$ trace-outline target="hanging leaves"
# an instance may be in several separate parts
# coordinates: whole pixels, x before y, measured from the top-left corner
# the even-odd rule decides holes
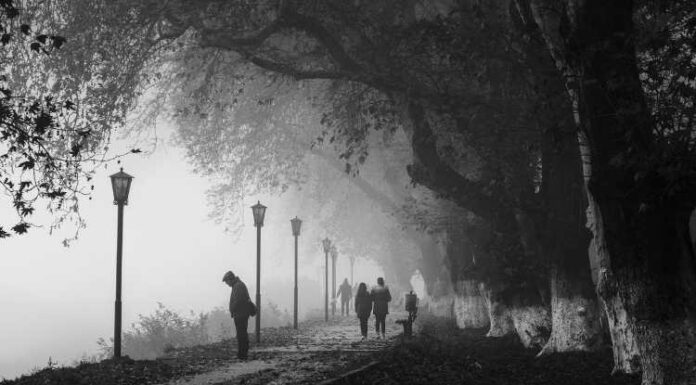
[[[94,146],[89,146],[90,142],[103,140],[106,136],[93,137],[90,130],[81,129],[76,123],[79,115],[70,101],[61,102],[58,97],[46,93],[42,85],[39,90],[31,88],[32,83],[40,86],[42,82],[28,81],[26,76],[38,76],[43,58],[64,45],[65,38],[55,35],[40,33],[33,36],[32,26],[26,23],[18,26],[10,21],[20,14],[12,0],[0,1],[0,38],[6,71],[0,77],[0,146],[3,152],[0,156],[0,181],[17,214],[18,223],[9,226],[11,233],[0,226],[0,238],[27,233],[31,227],[28,218],[34,215],[36,203],[45,203],[49,213],[56,216],[51,228],[60,226],[68,216],[81,229],[82,221],[77,210],[79,196],[88,194],[91,190],[81,187],[80,182],[93,172],[85,166],[99,163],[99,156],[89,148],[101,148]],[[55,95],[63,95],[58,87]],[[16,93],[22,97],[13,97]]]

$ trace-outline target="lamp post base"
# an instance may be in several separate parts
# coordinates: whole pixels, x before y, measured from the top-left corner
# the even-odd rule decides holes
[[[114,345],[113,358],[116,359],[121,358],[121,325],[122,303],[119,299],[115,303],[115,311],[114,334]]]
[[[293,326],[295,330],[298,329],[298,289],[296,285],[294,288],[294,309]]]
[[[256,342],[260,344],[260,327],[261,329],[260,323],[261,303],[261,298],[260,294],[257,293],[256,298],[257,309],[255,335],[256,333]]]

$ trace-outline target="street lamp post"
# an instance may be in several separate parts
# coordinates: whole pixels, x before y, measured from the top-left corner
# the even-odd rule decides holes
[[[350,262],[351,276],[350,274],[351,280],[351,286],[355,285],[354,284],[354,280],[353,277],[354,267],[355,261],[356,259],[354,255],[350,255],[349,258]]]
[[[116,284],[115,314],[114,331],[114,358],[121,358],[121,332],[122,310],[121,291],[122,275],[122,252],[123,230],[123,218],[124,206],[128,204],[128,198],[130,187],[133,177],[124,172],[122,167],[119,172],[110,176],[111,180],[114,199],[114,204],[118,206],[117,217],[117,241]]]
[[[324,279],[325,287],[325,321],[328,321],[328,257],[331,250],[331,242],[327,237],[322,241],[323,249],[325,253],[325,281]]]
[[[251,207],[252,209],[254,221],[254,225],[257,229],[257,263],[256,286],[256,304],[257,310],[255,330],[256,336],[256,342],[260,344],[260,330],[261,306],[260,283],[261,253],[261,228],[263,225],[265,213],[267,207],[262,205],[259,200],[257,204]]]
[[[295,241],[294,246],[294,284],[294,305],[293,324],[294,330],[298,328],[298,266],[298,236],[300,235],[300,231],[302,222],[297,216],[293,219],[291,219],[291,224],[293,236]]]
[[[332,266],[332,316],[335,316],[336,308],[336,261],[338,254],[335,245],[331,246]]]

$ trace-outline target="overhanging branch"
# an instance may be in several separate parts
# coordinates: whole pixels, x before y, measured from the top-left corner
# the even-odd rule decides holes
[[[482,218],[493,223],[498,223],[500,219],[500,213],[510,211],[500,201],[491,196],[484,194],[484,187],[481,183],[469,180],[460,174],[449,165],[443,161],[437,151],[436,138],[425,116],[424,108],[411,100],[408,104],[408,115],[413,126],[412,143],[415,160],[414,164],[409,166],[407,170],[414,182],[421,184],[455,202],[461,207],[470,211]]]
[[[249,56],[248,60],[257,66],[267,70],[283,74],[288,75],[298,80],[313,79],[345,79],[350,77],[350,75],[339,71],[315,70],[303,70],[295,68],[292,65],[276,62],[255,56]]]

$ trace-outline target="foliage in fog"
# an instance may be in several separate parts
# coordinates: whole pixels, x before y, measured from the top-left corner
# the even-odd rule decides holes
[[[173,349],[200,345],[220,341],[234,337],[234,323],[227,309],[223,307],[217,307],[207,312],[197,314],[191,311],[187,314],[182,314],[166,307],[163,303],[158,303],[158,307],[151,315],[139,315],[137,322],[132,323],[129,329],[124,331],[122,339],[123,348],[123,354],[135,359],[153,359],[164,355]],[[263,327],[289,326],[292,320],[289,314],[280,310],[277,305],[269,302],[265,304],[262,322]],[[85,359],[89,361],[110,358],[113,354],[113,339],[100,338],[97,342],[99,353],[92,359]]]

